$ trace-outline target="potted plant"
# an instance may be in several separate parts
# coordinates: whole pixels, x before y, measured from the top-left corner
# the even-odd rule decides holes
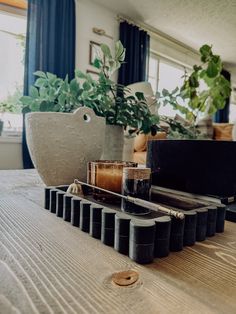
[[[32,112],[37,112],[37,121],[43,117],[47,111],[51,111],[50,119],[54,119],[63,113],[69,114],[77,109],[89,110],[95,113],[97,117],[105,119],[106,123],[106,130],[103,132],[90,122],[90,129],[87,140],[85,142],[88,146],[92,147],[95,142],[103,142],[103,137],[105,133],[105,140],[103,156],[104,159],[122,159],[122,155],[124,136],[124,128],[129,135],[140,132],[148,133],[158,121],[158,116],[151,114],[145,98],[142,93],[137,92],[134,96],[130,95],[129,90],[123,86],[118,84],[111,80],[111,76],[120,66],[124,60],[125,56],[125,50],[121,43],[117,42],[115,45],[115,53],[113,56],[110,49],[107,45],[101,45],[102,55],[95,59],[94,65],[98,72],[98,80],[94,80],[90,74],[76,70],[74,79],[69,82],[67,76],[64,80],[51,73],[46,73],[39,71],[36,72],[37,79],[34,85],[30,89],[30,96],[22,96],[21,100],[24,106],[24,111]],[[34,113],[30,113],[26,118],[26,132],[29,149],[35,164],[37,167],[36,156],[40,151],[31,148],[37,140],[32,138],[32,129],[40,126],[36,120],[32,121]],[[48,133],[58,135],[53,127],[48,121]],[[89,159],[99,159],[100,155],[96,157],[90,154]],[[64,128],[61,126],[64,133],[70,127]],[[75,129],[79,137],[80,130]],[[99,140],[91,135],[99,136]],[[72,132],[72,125],[69,131]],[[82,162],[85,169],[85,162]],[[69,132],[66,136],[70,137]],[[46,128],[44,123],[43,128]],[[101,151],[97,150],[98,154]]]
[[[209,45],[205,45],[200,48],[201,65],[194,65],[193,70],[189,75],[185,73],[184,82],[181,88],[177,88],[171,92],[164,90],[158,95],[160,103],[164,105],[168,103],[185,115],[186,120],[183,122],[168,118],[163,118],[170,126],[169,136],[173,140],[149,142],[147,164],[152,168],[153,174],[153,183],[178,190],[202,194],[221,195],[236,194],[236,168],[232,157],[236,151],[236,144],[233,142],[224,142],[220,141],[206,140],[197,127],[197,123],[200,113],[205,113],[210,116],[214,114],[217,110],[224,108],[226,99],[230,96],[231,89],[230,84],[221,74],[222,68],[222,61],[218,55],[213,54],[212,49]]]
[[[230,95],[231,91],[230,82],[221,74],[222,70],[222,62],[220,56],[214,54],[211,47],[208,45],[203,45],[199,51],[200,53],[201,65],[194,65],[191,73],[189,74],[185,72],[183,85],[180,87],[176,87],[173,91],[169,91],[164,88],[161,93],[157,93],[159,105],[163,105],[170,104],[177,111],[178,111],[185,116],[186,121],[183,122],[183,119],[176,123],[170,119],[164,118],[165,121],[170,124],[170,136],[173,137],[188,138],[193,139],[202,138],[202,135],[197,125],[202,115],[210,117],[218,110],[224,108],[226,100]]]

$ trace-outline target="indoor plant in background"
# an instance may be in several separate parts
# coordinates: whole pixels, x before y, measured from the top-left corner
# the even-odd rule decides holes
[[[63,113],[73,113],[76,109],[91,110],[95,113],[97,117],[105,118],[106,122],[106,129],[104,133],[91,123],[90,124],[90,129],[87,135],[86,145],[92,147],[95,143],[93,133],[101,138],[97,142],[102,141],[105,133],[105,140],[103,156],[104,159],[122,159],[122,155],[124,136],[124,128],[129,135],[140,132],[149,133],[151,129],[155,132],[153,126],[158,123],[158,116],[151,114],[145,98],[143,94],[138,92],[133,97],[124,86],[118,84],[111,80],[111,76],[120,66],[124,60],[125,56],[125,50],[121,43],[117,42],[115,45],[115,55],[113,56],[110,49],[107,45],[101,45],[101,56],[95,59],[94,64],[98,72],[98,80],[94,80],[90,74],[76,70],[74,79],[69,82],[67,76],[64,80],[51,73],[46,73],[39,71],[36,72],[37,79],[34,85],[30,89],[30,95],[21,98],[25,111],[33,112],[26,117],[26,132],[29,149],[36,167],[37,167],[36,149],[32,149],[32,145],[36,143],[36,138],[32,138],[32,129],[37,127],[39,132],[40,121],[44,115],[47,119],[47,133],[56,140],[58,135],[53,123],[49,119],[54,120]],[[60,156],[59,149],[65,151],[67,148],[61,144],[53,146],[54,154]],[[73,125],[70,128],[70,133],[74,127],[73,133],[77,132],[79,139],[80,129]],[[61,132],[64,134],[70,127],[63,124],[61,126]],[[75,170],[77,160],[75,158],[71,163],[71,167]],[[39,139],[42,146],[46,146],[47,140],[44,139],[44,143]],[[90,159],[99,159],[100,155],[96,157],[90,155]],[[82,116],[89,122],[91,122],[87,115]],[[86,168],[87,157],[82,164]],[[36,135],[36,128],[34,135],[40,137],[43,135]],[[39,159],[43,164],[43,156]],[[37,148],[37,155],[41,152]],[[54,113],[44,113],[50,111]],[[42,127],[46,127],[45,122]],[[69,132],[67,137],[70,138]],[[46,172],[45,176],[49,177]],[[99,155],[100,150],[97,150]]]
[[[180,138],[187,138],[194,139],[201,138],[205,135],[199,131],[198,125],[200,118],[204,115],[209,120],[216,111],[224,108],[226,100],[230,95],[231,90],[229,81],[221,74],[222,70],[222,62],[220,56],[213,53],[211,46],[204,44],[199,51],[200,53],[201,65],[194,65],[191,73],[185,73],[183,85],[179,88],[177,87],[171,92],[165,89],[163,89],[161,93],[157,93],[157,97],[160,105],[164,105],[168,104],[172,105],[174,109],[178,111],[185,116],[186,121],[181,120],[177,122],[167,118],[163,118],[170,126],[170,136]]]

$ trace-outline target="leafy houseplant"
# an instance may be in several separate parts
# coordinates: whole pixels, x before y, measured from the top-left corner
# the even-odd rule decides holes
[[[30,96],[22,96],[21,100],[24,106],[24,111],[37,111],[72,112],[76,109],[82,106],[91,108],[97,116],[105,117],[107,126],[105,134],[105,151],[102,158],[107,159],[122,159],[122,153],[124,142],[124,134],[123,129],[126,129],[129,135],[140,132],[147,133],[151,131],[156,132],[153,126],[157,124],[159,120],[157,115],[153,115],[150,111],[143,93],[139,92],[132,96],[129,90],[125,87],[112,81],[111,77],[119,68],[124,61],[125,57],[125,50],[120,41],[115,43],[115,53],[113,56],[110,49],[106,44],[101,44],[101,55],[96,58],[93,65],[98,70],[98,80],[94,80],[90,74],[81,72],[80,70],[75,70],[75,78],[69,81],[67,76],[64,80],[51,73],[46,73],[39,71],[36,72],[37,79],[34,85],[30,89]]]
[[[98,71],[98,80],[94,80],[90,74],[75,70],[75,78],[69,81],[67,76],[64,80],[51,73],[46,73],[39,71],[35,72],[37,79],[33,87],[31,85],[29,96],[24,96],[20,99],[24,106],[24,111],[40,111],[71,112],[81,106],[85,106],[93,109],[97,116],[105,117],[107,124],[123,126],[125,128],[129,127],[131,131],[148,133],[155,124],[159,121],[156,115],[151,114],[143,93],[137,92],[134,96],[130,94],[128,89],[122,85],[118,84],[111,80],[111,76],[119,69],[125,58],[125,50],[120,41],[115,43],[115,55],[113,56],[110,49],[107,45],[103,44],[101,46],[102,55],[96,58],[93,65]]]
[[[184,80],[182,87],[176,88],[170,92],[164,88],[161,93],[157,93],[157,97],[159,98],[159,105],[171,104],[173,108],[177,110],[185,116],[188,122],[188,126],[179,125],[169,119],[172,124],[171,126],[172,134],[180,133],[182,137],[193,138],[199,138],[199,133],[196,127],[195,127],[201,113],[204,113],[208,115],[212,115],[218,110],[224,108],[226,99],[230,96],[231,89],[229,80],[228,82],[221,73],[222,69],[222,62],[220,56],[213,54],[212,48],[208,45],[203,45],[200,50],[201,65],[193,65],[193,71],[189,74],[185,73]]]

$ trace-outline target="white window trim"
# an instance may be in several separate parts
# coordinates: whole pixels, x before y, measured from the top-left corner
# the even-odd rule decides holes
[[[156,88],[157,92],[158,90],[160,78],[160,72],[159,70],[160,66],[160,62],[162,62],[174,67],[175,67],[188,72],[189,71],[193,68],[192,67],[188,65],[184,64],[180,62],[167,57],[163,57],[163,56],[155,52],[152,52],[151,50],[150,57],[155,59],[158,61],[157,68],[157,73]]]

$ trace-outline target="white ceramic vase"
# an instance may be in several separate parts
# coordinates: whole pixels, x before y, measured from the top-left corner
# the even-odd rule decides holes
[[[104,146],[102,155],[101,160],[123,160],[123,156],[124,138],[124,131],[122,126],[116,125],[106,125],[105,131],[105,135]]]
[[[104,139],[105,123],[105,119],[101,117],[96,116],[92,109],[85,107],[81,107],[72,113],[38,112],[26,114],[26,138],[32,160],[34,165],[45,184],[53,186],[72,183],[75,178],[86,181],[87,161],[96,160],[100,158],[102,151]]]
[[[125,161],[133,161],[134,149],[134,147],[135,137],[129,137],[125,136],[124,139],[123,156],[122,160]]]

